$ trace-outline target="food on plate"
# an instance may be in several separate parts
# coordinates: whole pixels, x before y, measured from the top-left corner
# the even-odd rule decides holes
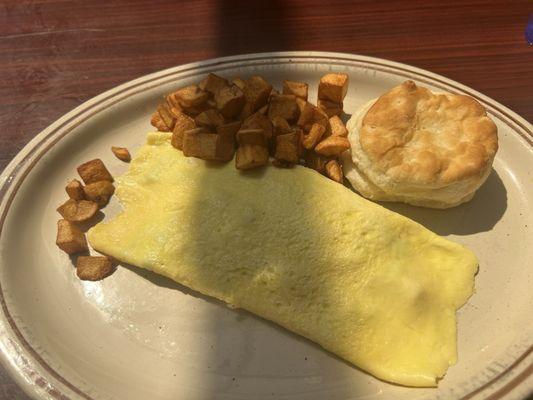
[[[109,201],[115,190],[114,185],[110,181],[106,180],[98,181],[86,184],[83,189],[84,193],[86,199],[93,201],[101,208],[105,206]]]
[[[407,80],[376,99],[370,101],[353,114],[348,124],[351,152],[344,153],[343,162],[346,177],[358,192],[369,199],[388,201],[400,201],[415,205],[436,208],[448,208],[469,201],[489,175],[498,146],[497,127],[488,116],[483,106],[472,97],[447,93],[435,93]]]
[[[111,148],[114,155],[120,160],[126,162],[130,162],[131,158],[131,156],[127,148],[121,147],[112,146]]]
[[[434,386],[456,360],[456,311],[472,294],[477,264],[476,256],[464,247],[438,236],[417,223],[366,200],[344,187],[298,164],[291,169],[266,168],[259,174],[243,174],[230,163],[213,168],[208,162],[186,157],[172,146],[170,133],[155,132],[148,134],[147,142],[135,155],[127,173],[117,179],[117,195],[123,206],[123,212],[106,222],[101,222],[89,230],[88,239],[94,249],[121,261],[156,272],[200,292],[259,315],[311,340],[383,380],[411,386]],[[264,137],[248,132],[236,134],[240,149],[253,145],[266,150]]]
[[[92,201],[84,200],[75,200],[70,198],[57,209],[64,219],[71,222],[83,222],[87,221],[93,217],[97,212],[99,207],[98,204]]]
[[[99,159],[95,159],[78,166],[77,170],[79,174],[83,181],[86,185],[92,183],[100,181],[108,181],[113,182],[113,178],[105,166],[103,162]]]
[[[343,182],[342,166],[339,162],[340,153],[347,147],[347,140],[339,139],[345,144],[339,147],[338,140],[325,140],[330,136],[346,137],[347,131],[341,118],[343,103],[348,87],[348,76],[344,74],[327,74],[320,81],[318,93],[318,107],[307,101],[309,85],[305,82],[284,80],[282,95],[261,76],[252,76],[246,80],[239,77],[229,80],[212,73],[196,85],[190,85],[168,94],[152,116],[151,124],[162,132],[172,132],[172,145],[186,156],[217,162],[227,162],[235,159],[235,167],[243,171],[266,166],[272,158],[273,166],[287,168],[299,164],[314,168],[314,163],[306,165],[306,160],[314,159],[313,153],[320,151],[329,157],[328,161],[337,160],[327,170],[325,166],[316,170],[339,183]],[[260,130],[265,139],[251,143],[245,140],[239,140],[239,131]]]
[[[78,277],[82,280],[95,281],[100,280],[110,275],[113,271],[113,266],[111,261],[108,257],[104,256],[78,256],[76,262],[76,273]]]
[[[74,180],[70,181],[65,188],[65,190],[70,198],[74,200],[82,200],[86,197],[84,197],[83,186],[78,180],[74,179]]]
[[[56,243],[59,248],[63,251],[68,254],[73,254],[88,251],[88,247],[86,239],[84,233],[72,222],[68,221],[64,219],[60,219],[57,224],[57,234]]]

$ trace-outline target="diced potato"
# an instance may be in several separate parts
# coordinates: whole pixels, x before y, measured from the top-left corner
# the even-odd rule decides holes
[[[217,126],[216,130],[218,134],[224,136],[228,136],[234,139],[241,126],[241,122],[239,121],[235,121],[233,122],[227,123],[223,125]]]
[[[98,212],[98,206],[94,201],[68,199],[67,201],[57,208],[57,210],[62,216],[66,220],[72,222],[84,222],[90,219]]]
[[[246,119],[244,121],[242,125],[242,129],[262,129],[266,138],[269,139],[273,136],[273,128],[270,119],[266,116],[258,112],[256,112]]]
[[[105,166],[103,162],[99,159],[94,159],[83,164],[77,167],[77,170],[84,183],[87,184],[99,181],[108,181],[113,182],[113,178]]]
[[[127,148],[121,147],[112,146],[111,149],[114,155],[120,160],[126,162],[130,162],[131,160],[131,156]]]
[[[76,261],[76,272],[79,279],[89,281],[97,281],[102,279],[110,275],[114,271],[113,266],[111,261],[108,257],[102,256],[79,256]]]
[[[327,162],[325,166],[326,174],[329,178],[339,183],[343,183],[343,174],[341,166],[337,160],[332,160],[328,162]]]
[[[339,136],[329,136],[316,145],[315,150],[316,153],[328,156],[338,155],[350,148],[350,144],[347,138]]]
[[[318,154],[313,151],[306,151],[304,154],[305,166],[309,168],[313,169],[323,174],[325,173],[325,165],[332,158]]]
[[[238,77],[232,80],[233,85],[234,84],[240,88],[243,92],[246,86],[246,82],[242,79]]]
[[[269,107],[269,106],[267,103],[266,105],[260,108],[259,109],[257,112],[264,115],[267,115]]]
[[[294,122],[298,119],[299,113],[299,109],[297,104],[295,100],[297,98],[293,95],[275,95],[270,98],[270,102],[268,110],[268,116],[271,120],[275,117],[281,117],[287,120],[289,123]]]
[[[98,181],[87,184],[84,188],[84,193],[86,198],[94,202],[101,208],[105,206],[109,201],[110,197],[114,194],[115,188],[111,182],[107,181]]]
[[[269,153],[267,148],[263,146],[259,145],[242,145],[237,148],[235,160],[235,164],[237,169],[242,170],[246,170],[256,168],[267,164],[269,159]]]
[[[283,94],[293,95],[304,100],[308,99],[308,83],[286,80],[283,83]]]
[[[307,103],[304,107],[296,124],[301,127],[305,132],[309,132],[309,131],[314,123],[318,123],[326,128],[326,135],[329,127],[329,123],[327,115],[317,107],[309,103]]]
[[[212,108],[209,104],[209,100],[204,103],[200,105],[196,106],[182,106],[182,112],[189,116],[193,117],[196,116],[202,112]]]
[[[325,127],[317,123],[314,123],[311,128],[308,134],[305,135],[302,142],[304,148],[309,150],[314,149],[318,142],[320,141],[326,130]]]
[[[217,108],[223,116],[227,118],[231,118],[237,116],[242,110],[245,104],[245,98],[243,92],[235,85],[222,87],[215,95],[215,99]]]
[[[238,118],[239,120],[243,121],[249,117],[250,116],[254,114],[253,107],[254,106],[250,103],[246,102],[241,111]]]
[[[276,160],[284,161],[290,163],[296,164],[299,161],[301,153],[300,140],[300,132],[293,132],[291,133],[283,134],[276,137],[276,145],[275,152],[274,156]]]
[[[184,132],[183,143],[183,154],[187,157],[194,157],[206,160],[217,160],[217,134],[211,133],[197,132],[198,129]]]
[[[171,112],[169,107],[167,103],[165,102],[158,105],[157,111],[161,117],[166,126],[171,130],[173,129],[175,123],[175,119]]]
[[[346,126],[344,124],[341,119],[337,116],[334,116],[329,119],[329,121],[331,129],[331,136],[336,136],[347,137],[348,133]]]
[[[88,247],[87,242],[85,236],[82,231],[71,222],[62,219],[57,222],[58,231],[57,232],[56,245],[63,251],[68,254],[73,254],[88,251]]]
[[[180,111],[181,111],[181,105],[179,99],[176,94],[176,92],[172,92],[174,93],[169,93],[165,98],[166,101],[170,109],[174,108]]]
[[[242,129],[237,132],[237,141],[239,146],[244,145],[258,145],[266,147],[268,146],[268,142],[262,129]]]
[[[326,100],[318,99],[317,104],[318,108],[324,112],[329,118],[333,116],[337,116],[342,114],[343,108],[343,104],[341,103],[336,103]]]
[[[246,102],[251,104],[251,108],[252,112],[254,112],[266,104],[272,90],[272,86],[266,80],[260,76],[252,76],[246,81],[246,85],[243,90],[246,100]]]
[[[309,103],[305,100],[301,99],[303,98],[296,97],[296,102],[299,109],[299,115],[301,115],[304,110]]]
[[[202,126],[214,128],[225,124],[225,119],[218,111],[213,109],[208,110],[204,111],[196,116],[194,120],[197,126]]]
[[[78,180],[74,179],[75,180],[70,181],[65,188],[65,190],[70,198],[74,200],[83,200],[84,198],[83,185]]]
[[[196,107],[206,103],[209,97],[209,93],[201,89],[196,85],[191,85],[178,90],[174,93],[179,102],[180,106],[185,107]]]
[[[318,91],[318,98],[323,100],[327,100],[331,101],[335,103],[342,103],[348,89],[349,79],[348,75],[343,73],[331,73],[323,76],[320,80]]]
[[[272,119],[273,130],[274,136],[290,133],[292,130],[291,126],[289,124],[286,119],[285,119],[281,117],[277,116]]]
[[[172,146],[182,151],[183,145],[183,136],[185,131],[197,128],[196,127],[196,124],[192,118],[184,113],[179,113],[181,114],[177,116],[172,136],[171,141]]]
[[[166,125],[158,112],[157,111],[152,114],[151,119],[151,125],[154,126],[157,130],[162,132],[166,132],[170,131],[170,128]]]
[[[202,89],[214,95],[221,89],[224,87],[229,86],[229,82],[224,78],[212,73],[211,72],[203,82],[205,82]]]

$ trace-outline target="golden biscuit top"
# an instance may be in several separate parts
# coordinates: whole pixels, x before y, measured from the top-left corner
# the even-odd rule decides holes
[[[495,124],[487,115],[483,106],[474,99],[466,95],[443,94],[435,94],[411,81],[406,81],[383,95],[376,101],[363,118],[360,130],[360,145],[376,168],[395,181],[419,184],[438,183],[447,184],[481,174],[489,167],[498,148],[497,129]]]

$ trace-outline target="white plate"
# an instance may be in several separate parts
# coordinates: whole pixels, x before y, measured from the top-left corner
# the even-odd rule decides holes
[[[81,105],[35,137],[9,165],[0,178],[0,208],[0,345],[2,361],[24,390],[36,398],[49,399],[333,399],[521,399],[533,390],[533,262],[533,149],[531,124],[487,97],[453,81],[413,67],[373,58],[345,54],[294,52],[246,55],[212,60],[169,69],[126,83]],[[66,197],[63,188],[81,162],[101,157],[115,176],[127,168],[110,153],[110,145],[127,146],[132,152],[143,143],[146,131],[150,131],[149,116],[164,94],[178,87],[198,81],[209,71],[230,77],[260,74],[279,88],[283,79],[303,80],[311,83],[310,98],[314,100],[319,77],[330,70],[349,73],[351,83],[345,106],[348,112],[408,78],[436,90],[466,93],[482,101],[499,128],[500,147],[492,175],[470,203],[443,212],[400,205],[388,205],[438,233],[470,247],[480,258],[480,271],[476,280],[476,293],[458,315],[459,360],[436,389],[412,389],[386,384],[360,371],[305,340],[250,314],[233,310],[153,274],[134,268],[120,267],[114,275],[98,283],[78,281],[70,260],[55,247],[56,208]],[[119,206],[114,203],[104,211],[114,214]]]

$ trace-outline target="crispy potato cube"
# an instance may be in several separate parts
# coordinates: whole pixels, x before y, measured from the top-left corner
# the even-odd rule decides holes
[[[268,142],[262,129],[242,129],[237,132],[237,141],[239,146],[246,145],[257,145],[266,147],[268,146]]]
[[[193,106],[187,107],[189,106],[183,106],[182,109],[183,113],[187,114],[186,115],[194,117],[202,112],[207,110],[211,108],[207,101],[206,103],[197,106]]]
[[[238,77],[234,79],[233,78],[232,83],[238,87],[242,90],[244,91],[244,90],[246,86],[246,82],[242,79]]]
[[[262,129],[266,138],[269,139],[273,136],[273,127],[270,119],[266,116],[258,112],[256,112],[246,119],[244,121],[242,125],[242,129]]]
[[[72,222],[84,222],[92,218],[96,214],[98,210],[98,206],[95,202],[91,201],[83,200],[76,200],[70,199],[57,208],[57,210],[62,216],[66,220]]]
[[[314,123],[318,123],[326,128],[326,135],[328,134],[329,128],[329,123],[327,115],[317,107],[307,102],[298,120],[297,125],[301,127],[305,132],[309,132],[311,128]]]
[[[74,200],[80,200],[84,199],[83,185],[78,180],[74,179],[75,180],[70,181],[65,188],[65,190],[70,198]]]
[[[94,202],[101,208],[105,206],[109,201],[110,197],[114,194],[115,188],[111,182],[107,181],[98,181],[87,184],[84,188],[85,197],[89,200]]]
[[[297,97],[296,97],[296,102],[299,109],[299,115],[301,115],[307,104],[311,104],[301,98]]]
[[[176,120],[172,136],[171,141],[172,146],[182,151],[183,145],[183,136],[185,131],[197,128],[194,120],[189,116],[181,112],[176,118]]]
[[[291,132],[293,133],[283,134],[276,137],[276,145],[275,152],[274,156],[276,160],[284,161],[290,163],[296,164],[299,161],[301,153],[300,140],[300,132]]]
[[[253,107],[254,106],[250,103],[246,102],[241,111],[238,118],[239,120],[243,121],[250,116],[254,114]]]
[[[285,119],[290,123],[296,121],[299,115],[299,110],[298,106],[295,101],[296,97],[293,95],[275,95],[271,97],[268,112],[268,116],[271,120],[277,116],[281,117]]]
[[[304,100],[308,99],[308,83],[286,80],[283,83],[283,94],[293,95]]]
[[[82,231],[71,222],[62,219],[57,222],[58,231],[57,232],[56,245],[63,251],[68,254],[73,254],[88,251],[88,247],[87,242],[85,236]]]
[[[111,149],[114,155],[120,160],[126,162],[130,162],[131,160],[131,156],[127,148],[121,147],[112,146]]]
[[[219,135],[228,136],[234,138],[241,126],[241,122],[239,121],[236,121],[228,123],[216,127],[216,131]]]
[[[297,125],[303,128],[307,125],[312,123],[314,118],[315,110],[315,106],[308,102],[304,102],[306,103],[299,106],[300,110],[299,119],[298,117]]]
[[[238,147],[236,152],[235,163],[237,169],[242,170],[246,170],[256,168],[267,164],[269,159],[269,152],[267,148],[263,146],[259,145],[242,145]]]
[[[183,152],[186,157],[194,157],[206,160],[217,160],[217,139],[218,135],[213,133],[198,132],[198,128],[194,130],[186,131],[183,138]]]
[[[221,89],[224,87],[229,86],[229,82],[224,78],[212,73],[210,73],[203,82],[204,82],[203,86],[204,86],[202,89],[214,95]]]
[[[335,103],[342,103],[348,89],[349,79],[348,75],[343,73],[331,73],[323,76],[320,80],[318,91],[318,98],[324,100],[328,100]]]
[[[342,121],[338,116],[334,116],[329,119],[329,122],[331,130],[331,136],[337,136],[346,137],[348,136],[348,132],[346,127]]]
[[[325,166],[326,174],[329,178],[339,183],[343,183],[343,174],[342,169],[338,161],[336,160],[332,160],[328,162],[327,162]]]
[[[325,127],[317,123],[314,123],[311,128],[308,134],[303,137],[302,143],[304,148],[309,150],[314,149],[318,142],[320,141],[326,130]]]
[[[77,171],[85,184],[88,184],[99,181],[108,181],[113,182],[113,178],[105,166],[103,162],[99,159],[93,159],[77,167]]]
[[[174,108],[181,111],[181,105],[179,99],[176,94],[176,92],[172,93],[169,93],[165,98],[166,101],[170,109]]]
[[[167,127],[171,130],[173,129],[175,123],[175,119],[170,110],[170,108],[166,102],[158,105],[157,111],[161,117],[161,118]]]
[[[247,102],[251,104],[252,110],[254,112],[266,104],[272,90],[272,86],[266,80],[260,76],[252,76],[246,81],[246,85],[243,91]]]
[[[272,119],[273,130],[274,136],[290,133],[292,129],[286,119],[285,119],[281,117],[277,116]]]
[[[170,129],[165,123],[159,113],[157,111],[152,114],[151,119],[151,125],[155,127],[158,131],[165,132],[171,131],[170,130]]]
[[[269,107],[268,103],[267,105],[264,106],[260,108],[259,109],[257,112],[264,115],[267,115]]]
[[[329,156],[338,155],[350,148],[350,144],[347,138],[339,136],[330,136],[318,143],[315,148],[315,152],[322,155]]]
[[[217,161],[227,162],[232,160],[234,156],[235,152],[235,136],[227,134],[218,134],[216,144],[216,152],[215,157]]]
[[[225,124],[225,119],[218,111],[213,109],[208,110],[204,111],[196,116],[194,120],[197,126],[213,127],[214,128]]]
[[[343,108],[343,104],[341,103],[336,103],[326,100],[318,99],[317,104],[318,108],[321,110],[330,118],[333,116],[337,116],[341,114],[342,114]]]
[[[209,93],[200,89],[197,85],[191,85],[178,90],[174,93],[181,107],[196,107],[206,103],[209,97]]]
[[[323,174],[325,173],[325,166],[331,158],[318,154],[313,151],[306,151],[304,154],[305,166],[309,168],[313,169]]]
[[[79,279],[89,281],[97,281],[102,279],[110,275],[113,271],[113,266],[111,261],[108,257],[102,256],[79,256],[76,261],[76,272]]]
[[[215,101],[218,109],[223,116],[230,118],[237,116],[242,110],[245,104],[245,98],[243,92],[236,85],[232,85],[220,89],[215,95]]]

